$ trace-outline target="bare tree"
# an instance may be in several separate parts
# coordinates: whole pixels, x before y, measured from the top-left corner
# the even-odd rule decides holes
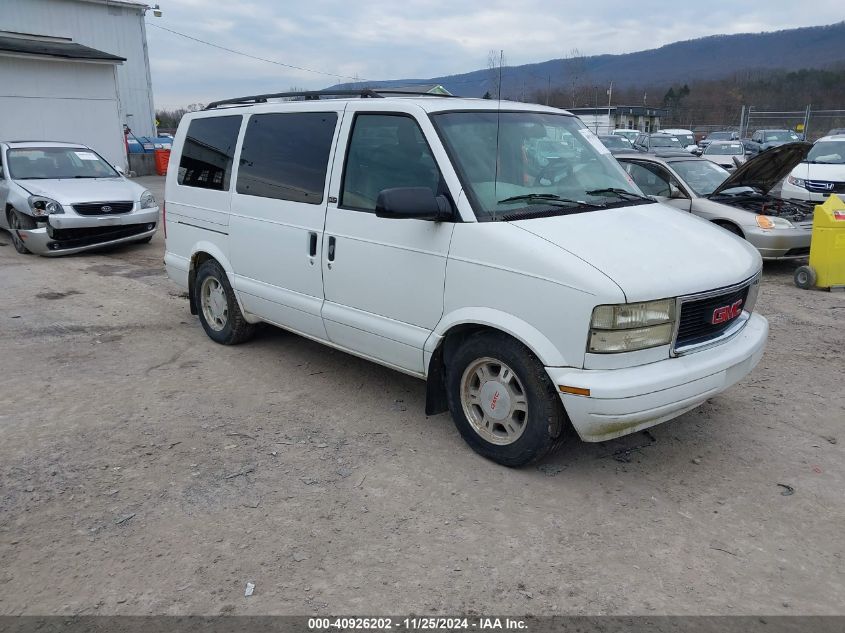
[[[583,104],[589,99],[589,90],[591,85],[585,57],[578,48],[573,48],[563,59],[564,73],[564,77],[566,77],[570,103],[573,108]]]

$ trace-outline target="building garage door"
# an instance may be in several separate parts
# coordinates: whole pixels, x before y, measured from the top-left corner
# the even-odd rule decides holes
[[[0,52],[0,140],[42,140],[81,143],[92,147],[113,164],[126,168],[126,161],[122,126],[119,115],[114,67],[114,62],[64,60],[39,57],[5,55]]]

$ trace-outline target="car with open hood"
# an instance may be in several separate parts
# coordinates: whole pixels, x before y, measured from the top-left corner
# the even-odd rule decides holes
[[[809,143],[798,142],[773,148],[747,161],[732,173],[705,158],[632,154],[616,156],[628,173],[644,192],[663,202],[716,224],[745,239],[757,248],[764,259],[790,259],[808,257],[812,231],[813,207],[808,203],[784,200],[771,194],[772,189],[798,164],[802,161],[811,147]]]
[[[22,254],[32,253],[50,256],[63,255],[130,242],[147,242],[154,236],[159,220],[159,208],[152,193],[127,179],[92,148],[78,144],[37,141],[0,142],[0,228],[10,232],[15,249]]]
[[[781,196],[788,199],[812,201],[816,203],[823,202],[832,194],[845,195],[845,134],[838,134],[821,138],[815,142],[804,160],[793,169],[782,185]]]
[[[767,319],[753,312],[763,263],[756,249],[713,225],[644,196],[593,132],[569,112],[533,104],[365,90],[274,94],[226,99],[183,117],[176,134],[166,181],[165,263],[169,276],[186,291],[188,307],[212,340],[225,345],[244,342],[263,321],[424,380],[428,415],[449,411],[461,436],[477,452],[504,465],[517,466],[539,459],[566,441],[572,429],[587,442],[622,436],[681,415],[745,377],[761,358],[768,331]]]

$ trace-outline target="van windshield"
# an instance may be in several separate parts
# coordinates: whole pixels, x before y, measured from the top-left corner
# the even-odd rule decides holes
[[[434,114],[432,119],[449,153],[478,219],[482,221],[520,219],[520,214],[531,217],[547,214],[555,214],[650,202],[630,179],[600,140],[579,120],[573,116],[521,111],[466,111]]]

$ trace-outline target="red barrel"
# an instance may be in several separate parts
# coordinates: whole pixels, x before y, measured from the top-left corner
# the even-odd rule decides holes
[[[170,149],[154,149],[154,158],[156,173],[161,176],[165,176],[166,174],[171,151]]]

